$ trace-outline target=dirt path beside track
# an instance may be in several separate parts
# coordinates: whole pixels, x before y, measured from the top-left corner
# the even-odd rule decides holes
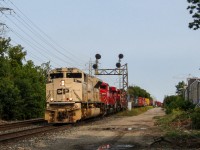
[[[55,149],[64,150],[105,150],[109,149],[114,150],[119,150],[144,148],[148,148],[150,144],[154,142],[154,138],[162,136],[162,134],[158,128],[154,125],[154,121],[153,117],[158,116],[162,116],[165,114],[162,108],[154,108],[140,115],[131,117],[109,117],[102,121],[99,121],[73,129],[70,133],[64,133],[60,135],[55,136],[54,143],[47,146],[45,143],[39,143],[35,145],[35,149],[50,150],[57,150]],[[42,147],[39,146],[42,145]]]
[[[25,143],[19,143],[13,147],[8,145],[9,149],[26,150],[120,150],[143,149],[147,149],[152,142],[153,144],[155,137],[161,137],[163,133],[154,125],[154,121],[153,117],[158,116],[162,116],[165,114],[162,108],[155,108],[149,110],[146,112],[137,116],[127,117],[112,116],[104,118],[103,120],[96,121],[83,126],[73,127],[72,129],[52,134],[48,134],[43,137],[39,137],[29,140],[23,142]]]

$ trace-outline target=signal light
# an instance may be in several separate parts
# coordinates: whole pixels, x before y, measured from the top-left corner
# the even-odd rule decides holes
[[[97,54],[95,55],[96,59],[101,59],[101,55],[99,54]]]
[[[116,67],[119,68],[121,67],[121,65],[118,61],[118,63],[116,63]]]
[[[123,54],[119,54],[118,58],[119,56],[119,59],[122,59],[123,58]]]
[[[94,64],[93,67],[93,69],[97,69],[97,64]]]

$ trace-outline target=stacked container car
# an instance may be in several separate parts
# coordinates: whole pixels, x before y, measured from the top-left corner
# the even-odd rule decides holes
[[[160,107],[162,107],[162,103],[158,101],[155,101],[155,106]]]
[[[137,107],[138,105],[138,97],[133,98],[135,97],[133,96],[131,96],[132,106],[133,107]]]
[[[149,106],[150,105],[150,101],[149,98],[145,98],[145,106]]]
[[[138,106],[144,106],[145,104],[145,98],[141,97],[138,97]]]

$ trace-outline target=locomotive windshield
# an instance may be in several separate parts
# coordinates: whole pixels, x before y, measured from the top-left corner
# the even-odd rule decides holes
[[[100,88],[103,89],[107,89],[107,86],[105,85],[101,85]]]
[[[50,75],[51,80],[52,79],[59,78],[63,78],[63,73],[53,73],[51,74]]]
[[[67,73],[66,76],[66,78],[82,78],[82,73]]]

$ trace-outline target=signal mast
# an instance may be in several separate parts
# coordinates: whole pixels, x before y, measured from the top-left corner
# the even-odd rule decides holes
[[[112,69],[99,69],[99,60],[101,59],[101,55],[100,54],[96,54],[95,56],[96,60],[94,65],[93,63],[93,68],[95,71],[95,75],[117,75],[122,76],[122,81],[118,81],[122,83],[119,84],[123,86],[122,87],[121,91],[123,92],[127,91],[128,96],[127,97],[127,101],[130,102],[130,97],[128,91],[128,67],[127,63],[123,65],[121,65],[121,59],[124,57],[123,54],[119,54],[118,57],[119,59],[117,63],[116,62],[116,67],[118,68]]]

